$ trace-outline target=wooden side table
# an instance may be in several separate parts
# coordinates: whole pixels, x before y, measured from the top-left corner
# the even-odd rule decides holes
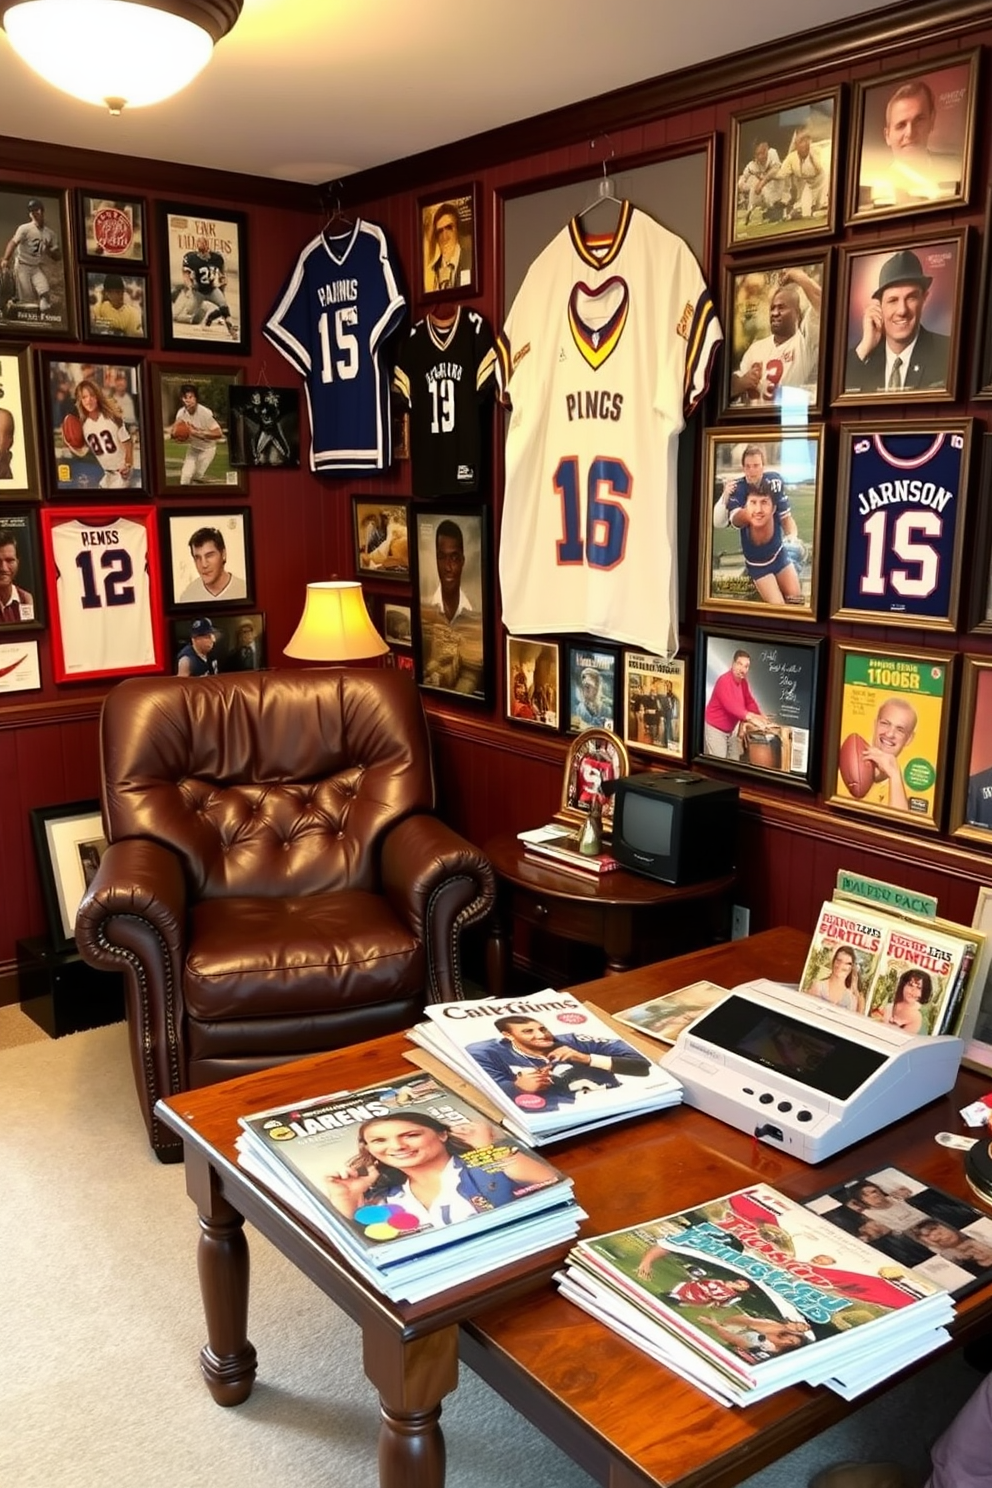
[[[497,876],[498,899],[486,951],[486,969],[490,995],[501,998],[506,992],[508,961],[512,957],[513,927],[520,922],[547,934],[601,948],[606,954],[606,975],[618,974],[637,965],[636,936],[639,921],[653,913],[655,917],[691,904],[725,901],[736,879],[733,874],[682,886],[672,886],[620,869],[601,875],[581,876],[529,858],[515,834],[506,833],[489,840],[483,849]]]

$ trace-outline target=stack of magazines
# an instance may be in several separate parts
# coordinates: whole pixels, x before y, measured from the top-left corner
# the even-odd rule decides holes
[[[427,1005],[428,1021],[412,1028],[407,1036],[489,1097],[502,1114],[504,1126],[536,1145],[598,1128],[639,1113],[680,1103],[683,1086],[658,1063],[625,1040],[589,1008],[568,993],[548,989],[530,996],[502,1001],[470,1000]]]
[[[823,1384],[850,1400],[946,1343],[955,1305],[947,1290],[762,1183],[704,1204],[576,1244],[564,1270],[557,1278],[562,1294],[720,1403],[747,1405],[796,1382]]]
[[[575,1202],[570,1179],[441,1083],[421,1073],[404,1073],[388,1081],[242,1117],[238,1163],[341,1251],[350,1263],[393,1301],[416,1302],[526,1257],[572,1241],[585,1214]]]

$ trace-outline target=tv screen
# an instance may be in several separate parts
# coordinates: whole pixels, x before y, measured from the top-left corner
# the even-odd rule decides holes
[[[634,851],[648,853],[655,857],[669,858],[672,848],[672,833],[674,821],[674,807],[672,801],[630,791],[624,794],[621,821],[621,832],[624,842]]]

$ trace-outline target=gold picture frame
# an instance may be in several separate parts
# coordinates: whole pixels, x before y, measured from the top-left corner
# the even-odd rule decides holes
[[[603,793],[602,785],[630,774],[629,754],[622,740],[615,732],[601,728],[589,728],[576,735],[567,753],[563,775],[561,805],[554,819],[573,823],[586,821],[594,804],[601,805],[604,838],[608,838],[612,829],[614,797]]]

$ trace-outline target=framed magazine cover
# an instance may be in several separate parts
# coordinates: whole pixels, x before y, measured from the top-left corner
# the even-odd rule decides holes
[[[49,494],[78,496],[82,493],[124,493],[128,499],[147,497],[151,491],[149,430],[144,397],[143,362],[121,354],[115,350],[112,360],[66,360],[63,354],[41,354],[39,359],[41,396],[44,404],[44,440],[49,476]]]
[[[226,207],[215,211],[207,206],[157,202],[161,278],[162,346],[167,349],[228,354],[246,354],[250,348],[250,329],[248,267],[248,220],[246,214]]]
[[[601,808],[603,833],[607,839],[612,829],[615,796],[604,794],[602,789],[604,782],[618,779],[630,773],[629,756],[625,745],[616,733],[600,728],[586,728],[573,740],[567,755],[563,774],[561,804],[555,819],[583,823],[595,804]]]
[[[965,204],[969,201],[978,85],[979,51],[975,49],[854,82],[846,223],[909,217]]]
[[[729,224],[728,249],[766,242],[832,234],[836,223],[840,88],[829,91],[804,95],[772,108],[765,106],[732,115],[730,125],[729,195],[727,220]]]
[[[14,632],[41,630],[45,624],[45,609],[41,551],[39,542],[37,510],[30,508],[0,508],[0,639],[6,639]]]
[[[817,550],[819,542],[822,499],[822,427],[816,426],[795,431],[769,426],[745,430],[724,427],[705,431],[705,475],[701,495],[699,605],[704,608],[787,619],[792,623],[810,623],[816,620],[818,593]]]
[[[924,627],[929,630],[955,630],[963,553],[972,420],[906,420],[841,425],[831,611],[834,618],[889,626]]]
[[[555,731],[560,727],[559,685],[560,667],[560,649],[558,643],[547,639],[540,640],[507,635],[505,662],[505,715],[509,720]]]
[[[410,581],[410,544],[409,531],[410,503],[408,499],[388,496],[368,497],[352,495],[352,521],[355,569],[359,578],[373,578],[404,584]]]
[[[454,187],[442,197],[435,195],[420,200],[417,207],[422,259],[421,298],[428,301],[464,297],[478,292],[477,243],[479,224],[477,183]]]
[[[231,389],[244,381],[244,368],[220,370],[208,365],[185,363],[179,367],[151,364],[151,403],[158,482],[166,488],[211,486],[219,496],[221,488],[243,494],[248,490],[244,469],[237,467],[231,459],[229,394]]]
[[[38,473],[34,405],[34,382],[30,348],[24,344],[0,344],[0,505],[7,502],[40,501],[41,493]]]
[[[576,733],[589,728],[599,728],[614,731],[616,727],[616,711],[620,685],[619,652],[616,648],[590,643],[569,641],[564,647],[566,699],[563,710],[564,725],[568,732]]]
[[[251,539],[251,511],[249,507],[233,507],[225,509],[162,508],[160,515],[166,600],[169,608],[209,613],[215,610],[249,605],[254,602],[254,593]]]
[[[148,265],[146,221],[146,204],[143,198],[119,195],[110,197],[93,193],[81,187],[75,194],[77,213],[79,255],[82,260],[94,261],[105,266],[123,263],[127,265]]]
[[[51,597],[51,658],[56,683],[162,672],[164,661],[162,600],[156,514],[153,506],[99,507],[44,507],[40,512],[48,593]]]
[[[488,550],[488,509],[484,504],[459,502],[417,503],[411,514],[411,551],[413,558],[413,631],[417,681],[423,688],[453,697],[480,702],[491,702],[492,647],[488,618],[491,608]]]
[[[623,655],[623,740],[630,751],[683,763],[686,757],[687,691],[686,661],[680,658],[667,659],[639,652],[625,651]]]
[[[956,750],[951,798],[949,828],[953,835],[992,848],[992,657],[972,654],[963,656],[963,672],[960,697],[957,711]]]
[[[728,331],[723,374],[721,413],[746,418],[780,418],[783,426],[805,422],[808,415],[821,413],[825,396],[824,381],[828,318],[829,251],[790,258],[778,256],[744,264],[730,264],[725,272],[724,319]]]
[[[34,808],[29,812],[51,946],[58,952],[70,951],[75,947],[74,934],[75,916],[82,896],[95,874],[107,845],[103,827],[99,800],[85,800],[53,806]]]
[[[695,651],[694,755],[697,760],[764,777],[780,784],[813,790],[820,749],[821,638],[801,640],[787,633],[723,632],[700,626]]]
[[[834,641],[831,649],[828,740],[824,782],[824,801],[899,826],[938,830],[948,781],[947,760],[953,653],[934,650],[917,651],[894,645],[863,646]]]
[[[75,285],[76,263],[71,240],[66,191],[28,185],[4,186],[0,186],[0,256],[5,261],[0,271],[0,337],[76,339]]]

